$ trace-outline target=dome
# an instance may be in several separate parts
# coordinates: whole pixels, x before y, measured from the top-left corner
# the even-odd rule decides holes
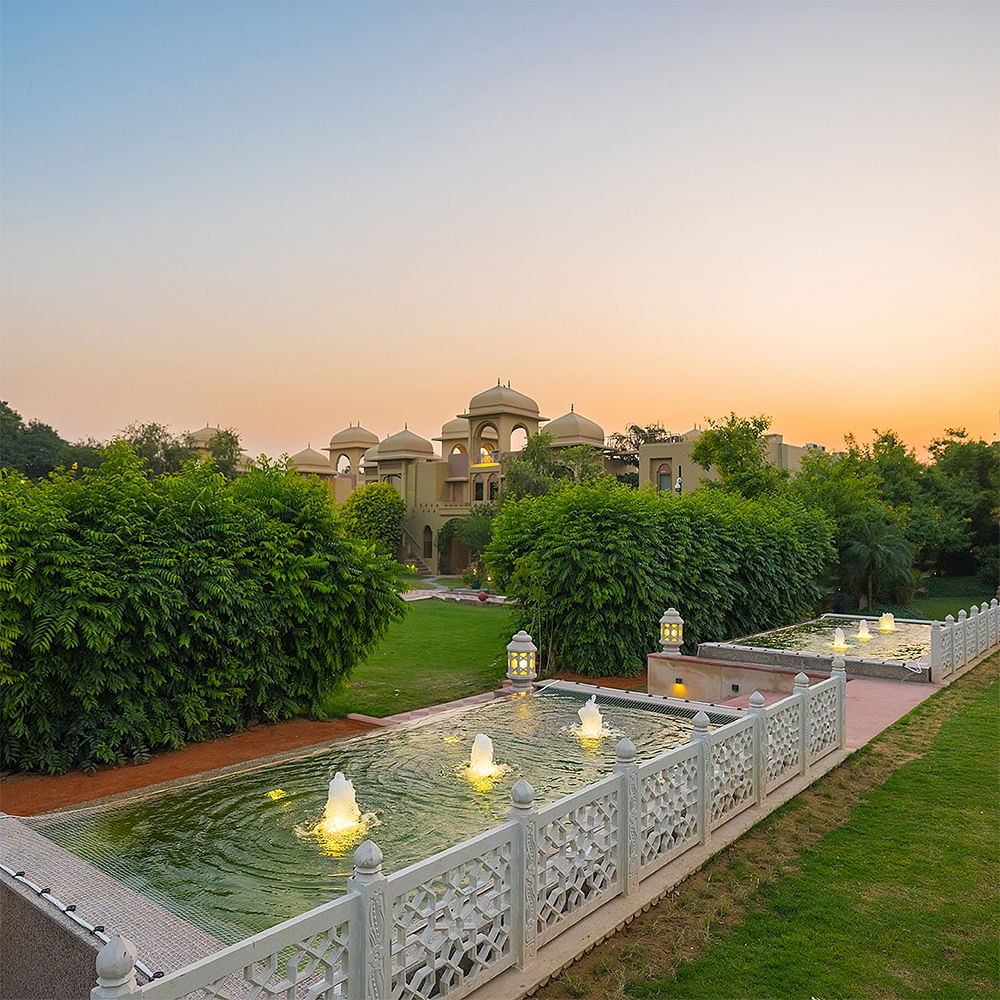
[[[363,471],[376,468],[378,461],[378,445],[374,445],[365,451],[360,464]]]
[[[333,435],[326,450],[350,449],[359,447],[367,449],[373,445],[377,445],[379,441],[377,435],[363,427],[359,425],[351,425]]]
[[[193,445],[207,447],[212,438],[221,432],[220,427],[206,426],[189,434],[189,438]]]
[[[468,419],[461,417],[457,417],[443,424],[440,436],[433,440],[441,441],[467,440],[469,433],[469,423]]]
[[[571,405],[571,411],[545,425],[543,431],[554,436],[553,445],[564,447],[583,444],[603,448],[605,441],[604,431],[598,424],[576,412]]]
[[[328,474],[332,471],[329,458],[321,452],[309,447],[290,457],[289,461],[295,468],[297,472],[324,473]]]
[[[377,454],[377,460],[396,459],[434,458],[434,451],[432,443],[405,428],[401,431],[388,437],[379,444]]]
[[[539,411],[538,404],[531,398],[507,386],[501,385],[498,380],[498,384],[472,397],[468,406],[469,415],[502,412],[510,412],[539,418]]]

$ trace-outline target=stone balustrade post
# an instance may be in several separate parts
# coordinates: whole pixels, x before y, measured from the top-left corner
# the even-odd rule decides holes
[[[1000,602],[994,597],[989,604],[989,648],[993,651],[1000,643]]]
[[[507,817],[519,824],[512,864],[513,875],[512,896],[512,936],[515,944],[517,965],[522,970],[535,959],[537,953],[538,893],[538,816],[534,806],[534,789],[525,779],[518,779],[511,791],[512,806]]]
[[[615,773],[622,775],[625,793],[621,801],[623,812],[622,821],[619,825],[619,862],[622,875],[622,890],[624,895],[628,896],[634,893],[639,883],[640,849],[640,831],[641,809],[638,774],[636,759],[636,748],[630,740],[624,738],[617,744],[616,753]]]
[[[978,608],[973,604],[968,613],[968,617],[966,623],[967,634],[966,649],[966,662],[968,663],[975,659],[978,653]]]
[[[361,898],[361,932],[354,938],[360,945],[358,958],[351,973],[353,993],[361,1000],[383,1000],[388,996],[391,979],[390,953],[391,943],[391,915],[388,911],[387,879],[382,871],[383,853],[373,841],[365,840],[354,852],[354,875],[348,878],[348,890],[358,893]],[[361,983],[357,982],[356,976],[361,978]]]
[[[800,748],[799,773],[803,775],[806,773],[809,759],[810,728],[809,683],[807,675],[803,672],[799,672],[794,678],[793,695],[798,698],[800,707]]]
[[[967,618],[967,612],[962,608],[958,615],[958,619],[956,624],[955,643],[955,663],[956,669],[963,667],[968,661]]]
[[[749,701],[749,713],[753,719],[754,771],[754,781],[757,805],[763,805],[766,795],[768,748],[766,720],[764,716],[765,699],[756,689],[751,695]]]
[[[977,618],[978,622],[978,642],[977,646],[979,654],[982,655],[988,651],[990,646],[988,634],[989,624],[989,607],[986,602],[982,602]]]
[[[930,637],[930,682],[935,683],[941,683],[947,672],[944,660],[944,627],[938,622],[932,622]]]
[[[838,717],[837,721],[838,729],[838,747],[842,750],[846,748],[847,711],[846,707],[847,677],[845,660],[841,657],[835,657],[832,662],[831,669],[831,676],[838,678]]]
[[[943,658],[945,666],[945,673],[949,674],[958,668],[958,655],[957,648],[956,623],[953,615],[948,614],[945,619],[942,637],[943,649]]]
[[[698,745],[698,790],[697,813],[700,844],[706,844],[710,837],[711,804],[714,788],[714,766],[709,729],[710,719],[704,711],[699,711],[692,721],[691,741]]]
[[[135,966],[138,955],[135,945],[128,939],[120,935],[114,935],[99,952],[96,959],[97,985],[91,991],[90,996],[91,1000],[110,1000],[137,995],[141,992],[136,980]]]

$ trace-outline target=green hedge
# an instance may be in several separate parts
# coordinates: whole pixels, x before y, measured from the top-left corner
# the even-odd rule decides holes
[[[229,483],[208,463],[189,463],[181,473],[151,478],[127,446],[115,446],[100,469],[56,475],[35,485],[16,473],[4,473],[0,481],[0,761],[4,769],[59,772],[75,766],[89,768],[241,729],[251,722],[283,720],[315,703],[323,690],[365,657],[404,607],[394,590],[395,564],[345,535],[325,490],[277,467],[263,467]]]
[[[626,675],[637,672],[656,645],[657,620],[669,605],[677,607],[685,621],[685,651],[693,652],[699,641],[723,640],[796,620],[811,612],[822,596],[821,576],[834,556],[830,524],[823,514],[787,498],[751,500],[716,490],[701,490],[679,497],[664,493],[642,492],[604,480],[593,484],[564,487],[546,495],[505,504],[497,518],[487,560],[497,585],[518,601],[520,625],[533,634],[544,661],[552,668],[574,670],[587,676]]]

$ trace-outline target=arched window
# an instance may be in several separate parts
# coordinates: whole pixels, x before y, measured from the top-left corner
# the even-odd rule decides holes
[[[337,457],[336,470],[339,474],[346,474],[354,471],[351,467],[350,459],[346,454],[342,454]]]
[[[429,525],[425,525],[423,529],[423,558],[428,559],[433,558],[433,533],[431,528]]]
[[[522,426],[518,426],[512,432],[510,440],[510,448],[511,452],[518,452],[522,451],[527,441],[528,433],[526,429]]]
[[[671,493],[673,488],[671,463],[664,463],[658,466],[656,481],[658,491]]]

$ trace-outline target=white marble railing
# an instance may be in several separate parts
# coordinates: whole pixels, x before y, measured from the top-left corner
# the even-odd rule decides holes
[[[957,621],[951,614],[942,622],[932,624],[931,637],[931,681],[940,683],[972,661],[1000,647],[1000,602],[995,598],[989,603],[984,602],[979,606],[973,605],[968,612],[960,610]]]
[[[98,983],[91,1000],[136,996],[149,1000],[254,1000],[280,997],[286,1000],[421,1000],[465,997],[510,967],[529,968],[539,949],[615,898],[635,894],[639,885],[696,845],[711,845],[714,832],[751,806],[764,804],[769,794],[845,743],[846,675],[840,660],[829,678],[810,688],[805,674],[797,675],[793,694],[768,708],[755,692],[747,714],[711,732],[704,711],[694,718],[691,742],[637,765],[635,747],[626,738],[618,744],[614,773],[550,805],[535,809],[533,790],[524,779],[515,783],[508,821],[486,833],[387,877],[381,872],[382,852],[368,840],[355,852],[355,871],[345,896],[141,987],[135,983],[135,949],[124,937],[113,938],[98,957]]]

